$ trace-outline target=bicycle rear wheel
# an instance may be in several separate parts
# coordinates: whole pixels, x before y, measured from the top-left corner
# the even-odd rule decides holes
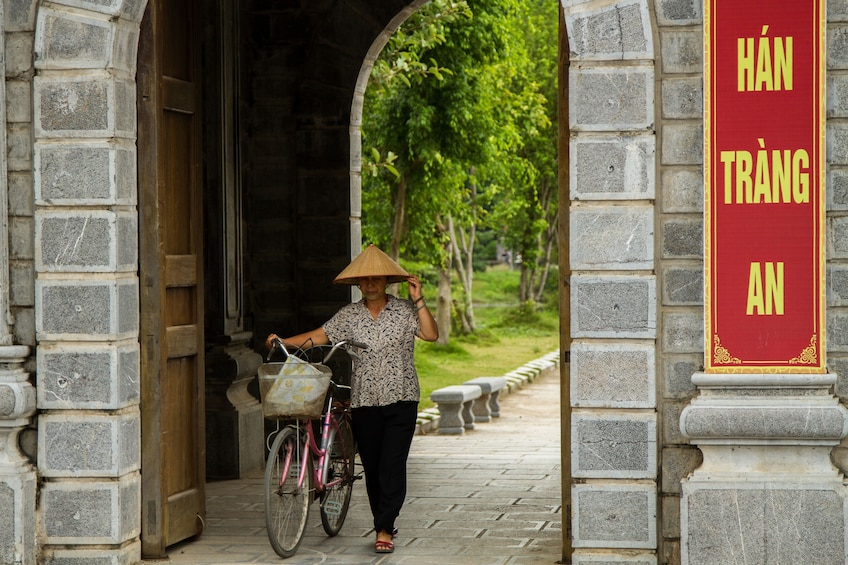
[[[303,468],[303,450],[306,433],[293,426],[288,426],[277,435],[269,453],[265,471],[265,499],[264,503],[266,528],[270,543],[278,555],[285,558],[294,555],[300,545],[307,523],[312,485],[311,457],[307,456],[305,471],[301,486],[297,486]]]
[[[354,441],[349,419],[346,415],[339,415],[333,417],[333,425],[330,431],[327,447],[328,458],[325,484],[337,480],[341,481],[337,484],[329,487],[322,493],[320,501],[320,509],[322,525],[326,533],[330,536],[337,535],[344,523],[348,510],[350,502],[355,473],[354,467],[355,463]]]

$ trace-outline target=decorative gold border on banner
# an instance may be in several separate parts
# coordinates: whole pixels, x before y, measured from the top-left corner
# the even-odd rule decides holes
[[[711,210],[712,200],[711,180],[712,176],[712,147],[711,140],[713,127],[712,118],[713,81],[711,80],[712,58],[712,0],[704,0],[703,27],[704,34],[703,41],[703,109],[704,113],[703,130],[703,138],[704,156],[703,163],[704,185],[704,299],[705,309],[704,313],[705,331],[704,335],[706,358],[705,371],[711,371],[710,354],[714,352],[713,339],[719,346],[720,340],[713,333],[712,306],[712,260],[712,214]]]
[[[817,342],[817,336],[813,335],[810,340],[810,344],[804,349],[800,355],[789,360],[789,364],[803,364],[812,365],[817,364],[817,354],[816,356],[817,348],[816,346]]]
[[[713,363],[725,365],[740,365],[744,362],[740,359],[731,355],[727,348],[722,345],[718,335],[713,335]],[[788,360],[787,363],[791,365],[813,365],[817,364],[817,335],[811,336],[809,344],[798,356]],[[778,370],[785,368],[779,367],[773,367]],[[793,372],[795,368],[790,368]]]
[[[827,187],[826,136],[827,132],[826,95],[827,73],[826,61],[827,45],[827,13],[825,0],[817,0],[818,43],[817,62],[819,81],[818,114],[819,120],[819,149],[818,153],[819,165],[819,194],[818,221],[819,227],[818,256],[820,277],[819,281],[818,328],[818,333],[811,337],[816,340],[819,356],[819,361],[815,368],[817,372],[823,373],[827,372],[826,361],[826,350],[827,342],[826,338],[827,320],[826,310],[827,300],[826,291],[827,287],[826,278],[827,271],[826,252],[826,243],[827,221],[826,213],[827,203]]]
[[[713,364],[740,364],[742,363],[741,359],[732,356],[726,348],[722,346],[718,335],[714,335]]]
[[[712,132],[716,129],[712,106],[715,86],[711,74],[714,67],[712,41],[715,5],[719,0],[706,0],[704,4],[703,25],[704,120],[703,125],[704,161],[704,284],[705,327],[704,342],[706,352],[705,373],[748,373],[754,371],[766,374],[793,373],[826,373],[826,259],[825,255],[826,241],[826,71],[825,57],[827,46],[826,21],[826,0],[813,0],[816,14],[814,25],[818,41],[812,72],[817,74],[818,101],[810,110],[817,115],[818,135],[814,137],[815,160],[818,166],[818,205],[813,209],[814,222],[818,227],[818,236],[813,242],[815,247],[812,259],[813,266],[818,266],[818,273],[814,285],[818,290],[818,303],[814,313],[816,326],[809,345],[796,357],[788,361],[774,361],[746,362],[732,356],[721,343],[714,324],[712,296],[712,283],[715,266],[711,263],[715,235],[712,231]],[[721,359],[728,359],[725,365],[715,366]]]

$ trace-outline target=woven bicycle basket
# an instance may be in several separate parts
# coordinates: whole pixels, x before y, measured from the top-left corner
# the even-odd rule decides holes
[[[270,362],[262,364],[258,370],[259,384],[262,410],[265,418],[316,419],[321,417],[332,374],[331,370],[323,364],[308,362],[293,356],[282,362]]]

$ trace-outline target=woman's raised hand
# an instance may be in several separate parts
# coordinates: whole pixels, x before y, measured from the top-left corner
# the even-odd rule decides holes
[[[410,297],[413,301],[417,301],[422,295],[422,288],[421,283],[419,278],[415,276],[410,276],[407,280],[409,288],[409,293]]]

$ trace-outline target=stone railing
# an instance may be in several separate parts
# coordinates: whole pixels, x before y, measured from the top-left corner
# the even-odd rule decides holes
[[[507,385],[497,391],[501,397],[541,377],[559,369],[560,361],[560,353],[558,349],[503,375]],[[438,407],[424,409],[418,416],[416,434],[425,434],[439,430],[439,426],[442,416]],[[481,397],[482,389],[481,394],[473,395],[462,395],[474,397],[460,401],[461,404],[466,402],[470,403]],[[446,387],[433,392],[438,399],[440,391],[449,393],[452,387]],[[474,421],[465,423],[463,418],[463,423],[460,427],[464,429],[472,429]],[[469,413],[471,409],[464,409],[460,406],[458,410],[459,416],[464,412]],[[445,415],[446,418],[452,418],[452,422],[456,420],[458,414]],[[455,385],[458,389],[469,384],[473,381],[469,381],[463,384]],[[474,418],[475,422],[484,420]],[[499,396],[495,396],[496,405]],[[442,397],[449,397],[452,395],[448,394]],[[451,427],[457,428],[456,424]]]

